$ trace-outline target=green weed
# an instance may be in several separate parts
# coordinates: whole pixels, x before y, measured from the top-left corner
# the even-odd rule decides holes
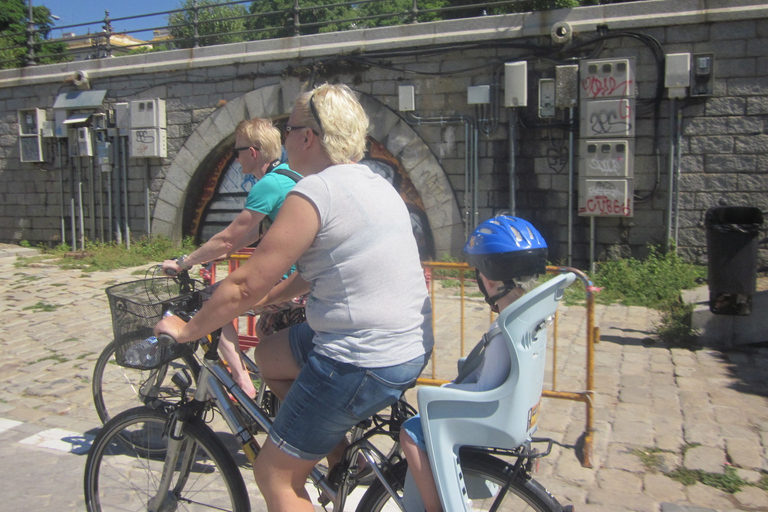
[[[749,484],[736,474],[736,470],[732,467],[726,467],[723,474],[714,473],[710,473],[700,470],[692,470],[680,467],[666,474],[667,476],[687,486],[693,485],[697,482],[717,488],[721,490],[732,494],[737,492],[744,486]]]
[[[686,346],[693,344],[696,340],[699,334],[698,330],[693,327],[692,319],[693,315],[694,305],[677,300],[672,300],[664,303],[659,309],[661,315],[659,324],[655,326],[654,334],[656,339],[661,342],[676,345]]]
[[[55,305],[42,302],[37,302],[36,304],[22,308],[24,310],[33,310],[39,312],[48,312],[55,311],[61,305]]]
[[[685,263],[673,250],[663,255],[655,246],[649,246],[649,254],[643,261],[632,258],[598,263],[593,280],[596,286],[603,289],[597,296],[597,300],[602,303],[620,302],[624,304],[659,309],[670,301],[678,298],[681,290],[695,288],[707,274],[706,267]]]
[[[663,463],[663,458],[661,454],[669,451],[654,447],[649,447],[642,449],[635,449],[630,452],[640,458],[641,462],[650,472],[655,473],[662,471]]]

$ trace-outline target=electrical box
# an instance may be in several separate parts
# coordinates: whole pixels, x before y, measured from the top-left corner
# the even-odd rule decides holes
[[[581,94],[582,99],[626,98],[636,96],[636,83],[634,77],[634,58],[629,58],[616,59],[584,60],[580,62]]]
[[[580,111],[580,136],[584,138],[615,137],[634,137],[635,133],[634,112],[634,99],[628,98],[618,99],[596,100],[583,102]]]
[[[130,133],[130,111],[128,103],[115,103],[115,123],[120,136],[128,136]]]
[[[19,133],[20,161],[25,162],[43,162],[42,138],[44,126],[46,122],[46,115],[44,110],[35,108],[33,109],[19,110],[17,114]]]
[[[690,53],[677,53],[675,54],[667,54],[665,57],[666,66],[665,67],[665,86],[668,90],[668,98],[686,98],[686,90],[689,86],[691,73],[690,68],[691,57]]]
[[[150,100],[139,100],[130,102],[130,129],[143,128],[160,128],[167,129],[166,118],[166,104],[165,100],[159,99],[152,99]]]
[[[633,177],[634,165],[634,139],[609,139],[599,140],[581,139],[579,150],[579,176],[609,178],[624,178]]]
[[[165,129],[157,128],[142,128],[140,129],[131,129],[129,142],[130,150],[130,156],[136,158],[148,158],[152,157],[165,158],[167,155],[167,134]]]
[[[539,90],[538,113],[540,118],[551,118],[555,116],[555,79],[539,79]]]
[[[578,187],[579,193],[578,210],[579,216],[606,217],[633,217],[633,209],[634,179],[616,179],[580,177]]]
[[[96,164],[100,167],[102,172],[111,172],[111,164],[113,163],[111,142],[108,139],[108,132],[105,130],[94,131],[94,135],[96,146]]]
[[[555,90],[555,106],[558,108],[569,108],[578,106],[579,90],[579,65],[562,65],[556,67]]]
[[[504,84],[505,88],[504,95],[504,107],[523,107],[527,106],[527,61],[518,61],[520,62],[505,63],[505,69]]]
[[[714,94],[714,54],[709,53],[707,54],[694,54],[692,58],[690,89],[690,95],[699,97],[702,96],[710,96]]]
[[[490,104],[490,85],[481,85],[479,86],[474,86],[468,87],[467,92],[467,103],[471,105],[474,104]]]
[[[414,111],[415,109],[415,90],[413,85],[398,85],[398,110],[403,112]]]
[[[76,127],[77,152],[77,156],[94,156],[92,137],[92,130],[88,127]]]

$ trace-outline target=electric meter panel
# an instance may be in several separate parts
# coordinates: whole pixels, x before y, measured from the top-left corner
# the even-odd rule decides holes
[[[578,210],[580,216],[607,217],[633,217],[633,210],[634,180],[630,178],[620,179],[602,178],[580,177],[578,187],[579,193]]]
[[[617,137],[634,137],[635,133],[635,100],[627,98],[621,99],[594,100],[582,102],[580,112],[581,116],[580,123],[580,135],[584,138]]]
[[[582,99],[627,98],[636,96],[636,84],[634,76],[634,58],[621,58],[617,59],[584,60],[580,62],[580,95]]]
[[[141,129],[131,129],[129,142],[130,148],[130,156],[136,158],[149,158],[154,157],[165,158],[167,155],[167,134],[165,129],[153,128],[143,128]]]
[[[167,128],[166,113],[166,104],[165,100],[159,99],[153,99],[151,100],[142,100],[132,101],[129,103],[130,115],[130,128],[134,129],[139,128]]]
[[[21,162],[43,162],[42,137],[46,121],[46,115],[44,110],[35,108],[33,109],[20,110],[17,112],[19,129],[19,136],[20,158]]]
[[[609,178],[626,178],[633,177],[634,165],[634,139],[606,139],[602,140],[592,139],[581,139],[580,143],[579,156],[579,176]]]

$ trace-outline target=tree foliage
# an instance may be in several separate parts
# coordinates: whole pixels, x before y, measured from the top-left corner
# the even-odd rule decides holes
[[[28,53],[27,42],[28,38],[29,4],[24,0],[0,0],[0,68],[13,68],[25,65]],[[61,62],[68,59],[63,54],[66,48],[66,44],[59,42],[51,42],[49,38],[54,22],[49,9],[44,6],[33,6],[33,13],[32,18],[36,28],[34,36],[34,51],[37,62],[43,64]]]
[[[251,38],[245,33],[246,27],[246,16],[248,12],[245,6],[241,4],[229,5],[220,5],[226,2],[219,0],[185,0],[177,7],[186,11],[174,13],[169,16],[169,30],[171,37],[175,40],[172,45],[178,48],[190,48],[195,46],[194,28],[195,10],[197,15],[197,27],[198,37],[197,42],[199,46],[207,46],[245,41]]]

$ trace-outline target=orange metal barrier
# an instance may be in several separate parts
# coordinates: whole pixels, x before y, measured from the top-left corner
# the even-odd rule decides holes
[[[585,286],[587,306],[586,373],[585,391],[557,391],[557,356],[558,316],[556,315],[553,329],[552,372],[552,389],[543,390],[542,396],[546,397],[584,402],[586,409],[585,437],[582,466],[592,468],[593,433],[594,415],[592,398],[594,393],[594,345],[597,341],[599,330],[595,327],[594,302],[595,287],[588,276],[581,271],[570,267],[548,266],[547,273],[559,274],[573,272]],[[465,335],[466,279],[465,272],[475,270],[465,263],[423,262],[426,283],[431,297],[433,312],[436,313],[435,278],[433,271],[437,269],[457,271],[460,290],[460,353],[463,357],[466,352]],[[259,342],[255,332],[255,317],[248,315],[246,333],[239,335],[240,345],[243,350],[253,347]],[[437,364],[436,349],[432,354],[430,378],[423,377],[418,380],[418,384],[439,386],[450,381],[436,378]],[[241,261],[248,259],[253,251],[248,248],[232,255],[228,261],[230,273],[238,268]],[[211,268],[212,282],[216,282],[215,265]],[[435,332],[435,314],[433,314],[432,321],[433,332]],[[490,313],[489,325],[494,318]]]
[[[594,296],[596,289],[588,276],[581,271],[572,267],[548,266],[547,273],[559,274],[573,272],[585,286],[587,307],[587,338],[585,391],[557,391],[557,365],[558,315],[556,315],[553,330],[552,369],[552,389],[543,390],[542,396],[549,398],[554,398],[584,402],[586,409],[585,438],[582,465],[589,468],[593,467],[591,461],[593,448],[594,412],[592,399],[594,392],[594,344],[598,342],[596,338],[600,331],[595,327],[594,302]],[[460,355],[465,356],[465,290],[466,272],[475,269],[464,263],[423,262],[432,301],[433,313],[433,332],[435,332],[435,320],[437,308],[434,284],[435,278],[433,270],[438,269],[457,271],[460,288],[461,313],[460,318]],[[431,378],[420,378],[417,383],[425,385],[441,385],[450,381],[436,378],[436,349],[432,356]]]

